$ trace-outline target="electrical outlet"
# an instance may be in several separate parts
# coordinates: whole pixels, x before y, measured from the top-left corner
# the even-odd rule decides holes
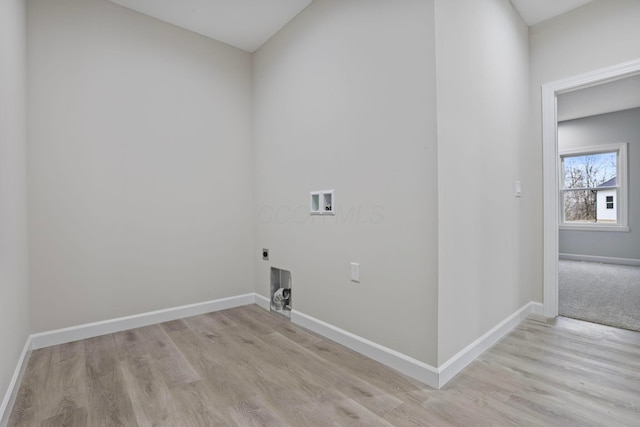
[[[353,263],[352,261],[351,266],[351,281],[356,282],[360,282],[360,264],[358,263]]]
[[[263,260],[269,260],[269,250],[264,248],[262,250],[262,254]]]

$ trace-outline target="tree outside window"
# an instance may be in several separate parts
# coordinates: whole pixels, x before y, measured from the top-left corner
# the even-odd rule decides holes
[[[563,199],[563,218],[565,223],[594,223],[598,222],[597,200],[603,184],[614,180],[618,173],[618,151],[597,153],[566,155],[562,156]],[[606,186],[610,190],[616,187]]]

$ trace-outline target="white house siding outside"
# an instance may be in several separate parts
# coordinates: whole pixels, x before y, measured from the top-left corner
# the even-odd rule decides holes
[[[596,201],[597,205],[596,209],[598,222],[617,222],[617,190],[614,188],[611,189],[606,189],[598,190]],[[607,201],[608,197],[611,197],[609,204],[609,208],[607,208]],[[613,205],[611,208],[611,200]]]

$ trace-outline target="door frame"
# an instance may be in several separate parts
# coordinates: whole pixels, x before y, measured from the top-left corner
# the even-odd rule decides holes
[[[557,136],[557,95],[605,83],[634,75],[640,74],[640,59],[632,61],[547,83],[542,85],[543,177],[543,270],[543,314],[547,317],[556,317],[558,313],[558,273],[559,243],[559,175],[558,171],[559,163]]]

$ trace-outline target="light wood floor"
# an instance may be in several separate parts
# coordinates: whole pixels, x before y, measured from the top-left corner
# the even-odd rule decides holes
[[[256,306],[248,306],[33,351],[10,421],[9,426],[384,426],[438,425],[640,426],[640,334],[563,318],[549,320],[532,316],[438,392],[345,348],[298,327]]]

